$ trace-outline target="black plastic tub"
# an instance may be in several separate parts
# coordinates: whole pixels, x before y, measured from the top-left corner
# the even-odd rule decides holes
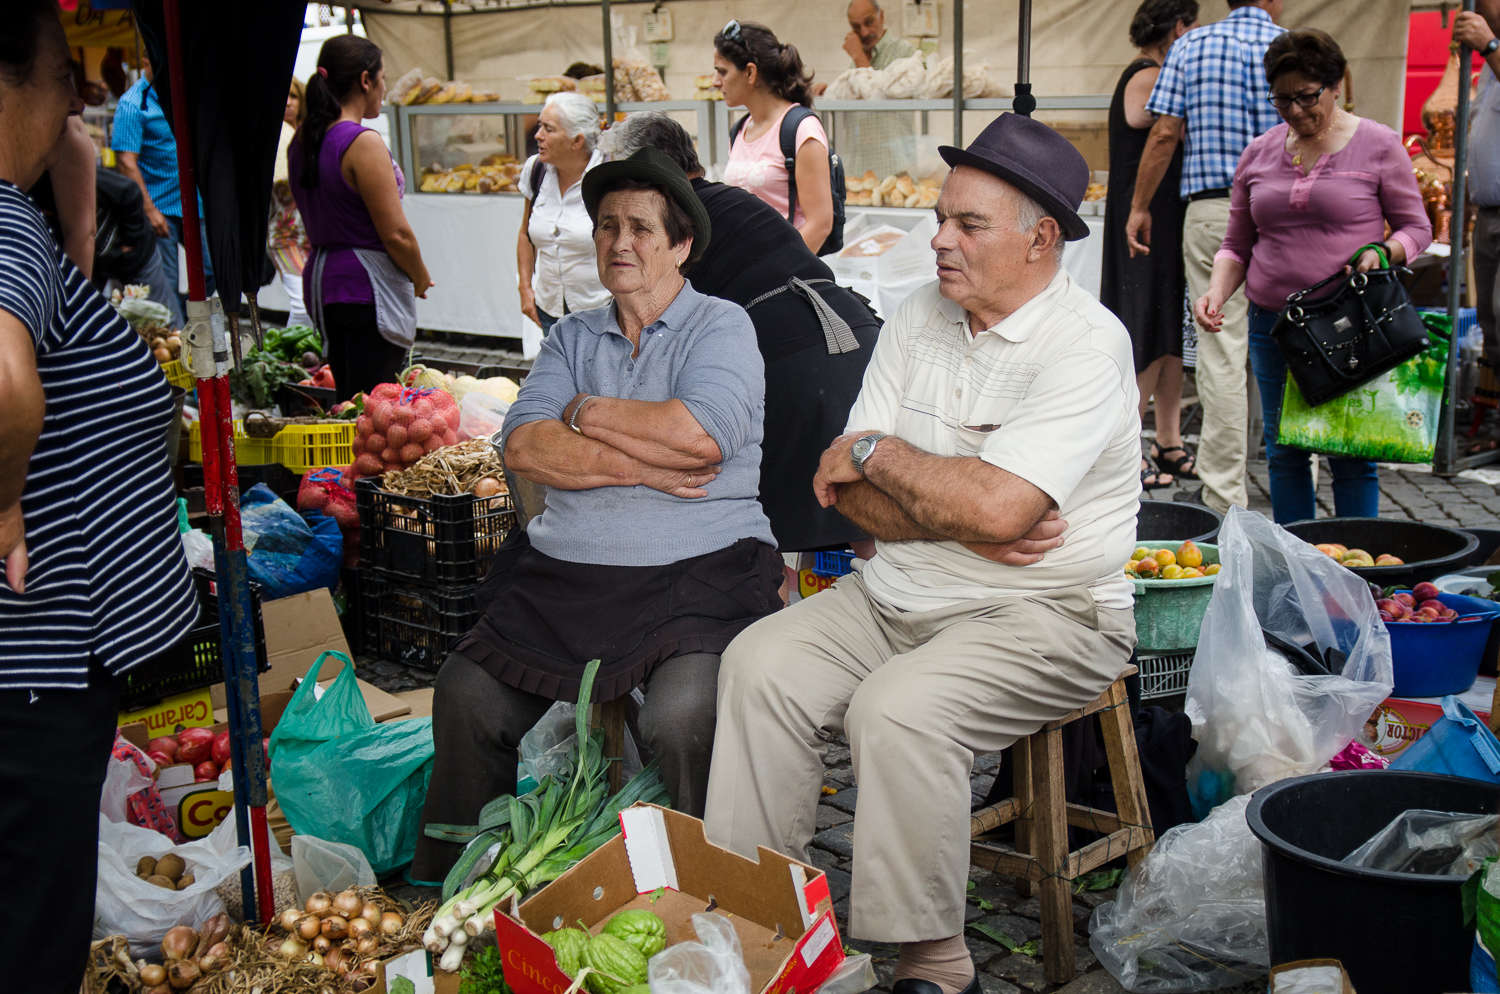
[[[1470,557],[1467,566],[1480,566],[1485,564],[1496,550],[1500,548],[1500,529],[1486,528],[1462,528],[1461,531],[1475,536],[1478,540],[1478,545]]]
[[[1271,965],[1311,958],[1340,959],[1359,994],[1434,994],[1470,990],[1468,968],[1474,929],[1464,927],[1460,895],[1463,876],[1433,876],[1350,868],[1339,862],[1406,810],[1425,809],[1481,814],[1500,811],[1500,785],[1435,774],[1382,770],[1326,773],[1285,780],[1259,790],[1246,809],[1249,827],[1262,843]]]
[[[1139,502],[1137,530],[1137,541],[1152,540],[1174,540],[1179,542],[1189,539],[1197,543],[1215,543],[1223,520],[1223,516],[1210,508],[1191,504],[1146,499]]]
[[[1297,522],[1285,526],[1288,532],[1312,544],[1335,543],[1368,551],[1373,559],[1388,553],[1405,560],[1403,565],[1361,567],[1352,568],[1352,572],[1369,582],[1383,586],[1410,586],[1464,568],[1480,543],[1476,536],[1458,529],[1414,521],[1376,518],[1326,518]]]

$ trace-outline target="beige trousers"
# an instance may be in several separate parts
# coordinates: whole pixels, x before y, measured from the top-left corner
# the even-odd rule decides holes
[[[1196,384],[1203,411],[1201,437],[1196,456],[1196,470],[1203,483],[1203,502],[1223,514],[1232,505],[1248,507],[1246,472],[1249,417],[1247,387],[1248,340],[1248,303],[1241,288],[1226,302],[1222,330],[1215,334],[1198,330]],[[1183,252],[1189,296],[1194,302],[1208,291],[1214,258],[1227,231],[1230,201],[1226,198],[1189,202],[1184,221]]]
[[[928,941],[962,932],[969,852],[970,777],[974,756],[1005,748],[1046,723],[1097,698],[1125,668],[1135,639],[1133,611],[1100,609],[1082,586],[1031,597],[971,601],[946,610],[905,614],[872,599],[859,574],[850,574],[828,589],[754,624],[731,643],[721,661],[717,725],[706,812],[708,839],[752,858],[758,845],[806,860],[823,778],[821,729],[847,734],[858,788],[850,910],[850,934],[874,942]]]

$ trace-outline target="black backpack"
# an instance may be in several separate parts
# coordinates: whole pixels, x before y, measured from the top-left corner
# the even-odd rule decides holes
[[[816,254],[823,256],[839,251],[844,246],[845,202],[847,191],[844,167],[838,154],[829,149],[829,163],[833,205],[833,223],[829,234]],[[796,134],[801,122],[809,116],[815,116],[812,110],[804,106],[795,105],[783,116],[778,138],[788,176],[789,192],[788,222],[794,220],[797,204],[797,194],[795,174]],[[731,148],[745,126],[748,116],[741,117],[730,129]]]

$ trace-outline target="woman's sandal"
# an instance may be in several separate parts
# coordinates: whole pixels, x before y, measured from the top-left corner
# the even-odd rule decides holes
[[[1149,461],[1142,457],[1141,481],[1142,489],[1146,491],[1168,487],[1172,485],[1170,475],[1152,468]],[[1163,482],[1161,476],[1168,476],[1167,480]]]
[[[1152,459],[1162,473],[1170,473],[1178,479],[1197,480],[1195,457],[1182,446],[1176,446],[1163,450],[1153,441],[1152,446]],[[1168,459],[1168,453],[1182,453],[1177,457]]]

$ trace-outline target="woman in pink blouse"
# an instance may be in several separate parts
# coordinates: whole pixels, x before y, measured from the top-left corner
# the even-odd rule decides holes
[[[1215,260],[1209,291],[1194,303],[1194,315],[1204,331],[1218,332],[1224,303],[1243,282],[1249,302],[1250,361],[1260,388],[1273,514],[1278,524],[1310,519],[1317,514],[1308,452],[1276,444],[1287,370],[1285,362],[1270,333],[1288,296],[1342,270],[1359,246],[1383,241],[1395,266],[1415,256],[1431,242],[1431,228],[1410,162],[1397,134],[1386,126],[1342,110],[1338,105],[1346,61],[1338,45],[1322,30],[1287,31],[1271,43],[1264,60],[1271,100],[1286,122],[1253,140],[1242,153],[1233,182],[1229,228]],[[1369,460],[1330,457],[1336,516],[1377,517],[1379,493],[1376,465]],[[1359,271],[1380,266],[1376,251],[1366,250],[1355,263]]]

